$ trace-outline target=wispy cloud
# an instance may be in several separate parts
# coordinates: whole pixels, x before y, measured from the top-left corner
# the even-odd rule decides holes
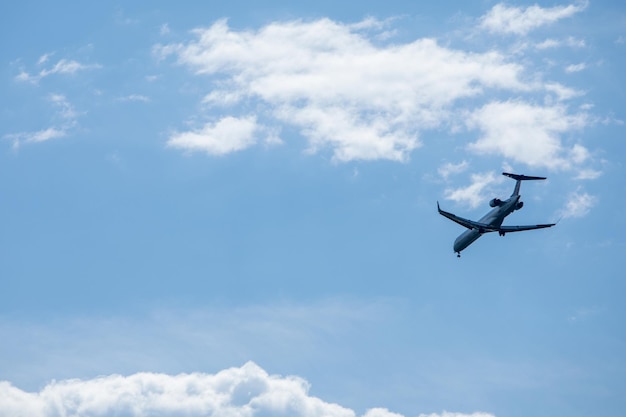
[[[548,91],[555,94],[557,99],[560,101],[568,100],[572,98],[577,97],[584,95],[584,92],[574,89],[565,86],[559,83],[546,83],[545,87],[546,91]]]
[[[171,309],[160,309],[138,317],[70,317],[52,318],[44,323],[14,320],[0,316],[0,336],[15,343],[2,346],[0,360],[3,378],[17,379],[17,383],[37,386],[52,378],[66,378],[117,373],[128,374],[147,369],[159,372],[178,372],[182,369],[215,369],[245,362],[253,358],[267,366],[285,364],[302,368],[302,364],[329,361],[328,355],[342,358],[346,355],[353,359],[353,355],[337,347],[359,342],[367,332],[382,330],[387,322],[396,320],[405,305],[400,299],[357,300],[341,298],[304,303],[274,303],[237,307],[216,307],[189,310]],[[21,350],[19,346],[29,346],[28,352]],[[23,381],[25,367],[30,369]],[[18,357],[20,365],[13,363]]]
[[[589,2],[585,1],[577,4],[572,4],[565,6],[557,6],[549,8],[544,8],[538,5],[534,5],[524,8],[520,7],[508,6],[502,3],[497,4],[486,14],[480,20],[480,27],[490,32],[495,33],[524,35],[537,28],[551,24],[559,20],[570,17],[586,8]]]
[[[586,216],[594,205],[595,206],[597,202],[597,198],[579,189],[576,192],[570,193],[564,207],[560,212],[561,216],[565,218],[577,218]]]
[[[580,180],[594,180],[598,178],[602,175],[602,172],[600,171],[595,170],[591,169],[581,169],[575,179]]]
[[[573,37],[569,37],[563,40],[557,39],[547,39],[542,42],[535,44],[535,48],[539,49],[539,50],[555,48],[563,46],[574,48],[582,48],[586,46],[586,42],[581,39],[577,39]]]
[[[565,68],[565,72],[569,73],[573,73],[583,71],[588,66],[584,63],[580,63],[578,64],[574,64],[570,65]]]
[[[463,172],[468,169],[469,165],[468,161],[463,161],[457,164],[451,163],[447,163],[438,168],[438,172],[441,177],[445,180],[447,180],[449,176]]]
[[[66,97],[60,94],[52,94],[48,96],[48,101],[53,104],[56,110],[55,122],[53,126],[36,131],[22,132],[5,135],[4,138],[13,141],[13,148],[17,149],[23,144],[43,142],[67,136],[69,131],[76,126],[78,114]]]
[[[40,57],[37,63],[38,65],[42,65],[47,62],[52,55],[54,55],[54,53],[46,53]]]
[[[151,101],[149,97],[144,95],[136,94],[129,94],[131,95],[124,96],[119,98],[119,101],[130,102],[141,102],[148,103]]]
[[[100,64],[83,64],[74,60],[61,59],[54,65],[49,68],[40,70],[39,73],[31,74],[23,70],[14,78],[19,81],[30,82],[35,84],[45,78],[55,74],[60,74],[73,75],[80,71],[91,69],[101,68]],[[51,54],[45,54],[39,59],[38,64],[41,65],[47,63]]]

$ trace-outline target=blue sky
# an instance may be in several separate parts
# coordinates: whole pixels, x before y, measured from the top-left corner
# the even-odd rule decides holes
[[[626,344],[623,270],[624,138],[626,7],[610,0],[555,3],[441,2],[268,2],[109,4],[26,2],[0,7],[0,218],[0,416],[112,415],[361,416],[493,416],[618,415],[626,406]],[[479,219],[493,197],[508,197],[514,184],[501,171],[548,176],[548,181],[522,184],[523,209],[506,219],[506,224],[560,223],[552,229],[481,238],[456,259],[451,244],[463,228],[436,214],[436,202],[458,215]]]

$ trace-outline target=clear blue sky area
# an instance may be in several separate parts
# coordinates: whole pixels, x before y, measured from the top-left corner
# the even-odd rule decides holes
[[[428,417],[615,416],[626,410],[626,336],[624,296],[625,204],[626,5],[610,1],[541,2],[389,2],[151,2],[119,3],[23,1],[0,5],[0,416],[115,415],[168,415]],[[559,222],[551,229],[482,237],[456,258],[451,244],[465,229],[437,214],[436,206],[476,221],[489,210],[489,199],[509,197],[515,184],[502,171],[549,177],[547,181],[522,183],[523,208],[505,219],[505,226]]]

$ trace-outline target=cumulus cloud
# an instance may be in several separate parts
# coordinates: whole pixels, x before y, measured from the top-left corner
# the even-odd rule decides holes
[[[537,28],[551,24],[559,20],[570,17],[586,8],[588,4],[586,1],[576,4],[572,4],[565,6],[557,6],[549,8],[544,8],[538,5],[529,6],[525,8],[509,6],[502,3],[497,4],[486,14],[480,20],[480,27],[492,33],[524,35]]]
[[[516,91],[528,91],[529,87],[522,79],[523,68],[496,52],[470,53],[441,46],[433,39],[419,39],[410,43],[380,46],[372,32],[380,28],[369,19],[362,24],[348,25],[324,19],[309,22],[297,21],[273,23],[254,31],[237,31],[230,28],[224,19],[207,28],[194,30],[195,39],[185,43],[154,46],[154,52],[161,59],[173,56],[179,64],[189,68],[212,83],[212,91],[205,96],[204,103],[220,109],[252,100],[264,116],[277,123],[296,127],[308,140],[310,153],[330,149],[336,161],[385,159],[403,161],[421,144],[419,137],[424,130],[440,128],[450,118],[456,104],[463,99],[481,96],[489,89]]]
[[[202,151],[214,155],[222,155],[248,148],[256,143],[255,133],[260,129],[254,116],[250,116],[242,118],[237,118],[228,116],[214,123],[207,123],[199,130],[177,133],[171,136],[167,143],[168,146],[181,149],[188,151]]]
[[[419,417],[494,417],[493,414],[482,412],[478,412],[470,414],[466,414],[451,412],[447,412],[447,411],[440,414],[435,414],[437,413],[429,414],[420,414]]]
[[[472,208],[475,208],[484,203],[488,197],[487,192],[492,192],[492,186],[502,182],[502,177],[496,176],[494,172],[489,172],[485,173],[471,174],[471,185],[464,187],[446,189],[444,193],[446,199],[467,205]]]
[[[577,164],[584,162],[589,156],[587,149],[578,144],[568,148],[561,140],[560,134],[582,127],[586,124],[586,115],[582,113],[573,115],[568,114],[565,107],[560,105],[550,106],[540,106],[518,101],[507,101],[503,102],[492,102],[475,111],[467,120],[468,127],[480,130],[482,134],[478,140],[469,145],[470,150],[479,154],[494,154],[503,156],[514,161],[523,163],[531,167],[543,167],[551,169],[568,169]]]
[[[15,417],[23,416],[38,417],[65,415],[100,416],[115,415],[137,416],[154,415],[176,415],[197,416],[215,415],[226,416],[260,416],[264,415],[289,416],[354,416],[354,412],[338,405],[325,402],[308,394],[309,386],[307,382],[297,377],[272,376],[250,361],[240,368],[231,368],[213,375],[200,373],[172,375],[149,373],[139,373],[128,376],[114,375],[88,380],[67,380],[50,383],[38,393],[23,392],[7,383],[0,384],[0,415]]]
[[[586,216],[592,208],[597,202],[597,198],[579,189],[578,190],[569,194],[566,204],[560,213],[565,218],[577,218]]]
[[[121,415],[131,417],[140,417],[152,415],[167,416],[226,416],[239,417],[268,416],[311,417],[355,417],[357,413],[346,407],[326,402],[309,394],[310,384],[305,380],[296,376],[271,375],[254,363],[250,361],[241,367],[233,367],[214,374],[198,373],[171,375],[156,373],[138,373],[127,376],[117,375],[105,376],[89,380],[71,380],[53,381],[38,392],[25,392],[7,382],[0,382],[0,417],[100,416]],[[363,417],[403,417],[380,407],[366,411]],[[465,414],[443,412],[442,417],[489,417],[485,413]]]

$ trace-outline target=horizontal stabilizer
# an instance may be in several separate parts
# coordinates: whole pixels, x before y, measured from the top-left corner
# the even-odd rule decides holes
[[[504,172],[501,174],[519,181],[528,180],[544,180],[547,178],[545,177],[529,176],[516,174],[508,173]]]

